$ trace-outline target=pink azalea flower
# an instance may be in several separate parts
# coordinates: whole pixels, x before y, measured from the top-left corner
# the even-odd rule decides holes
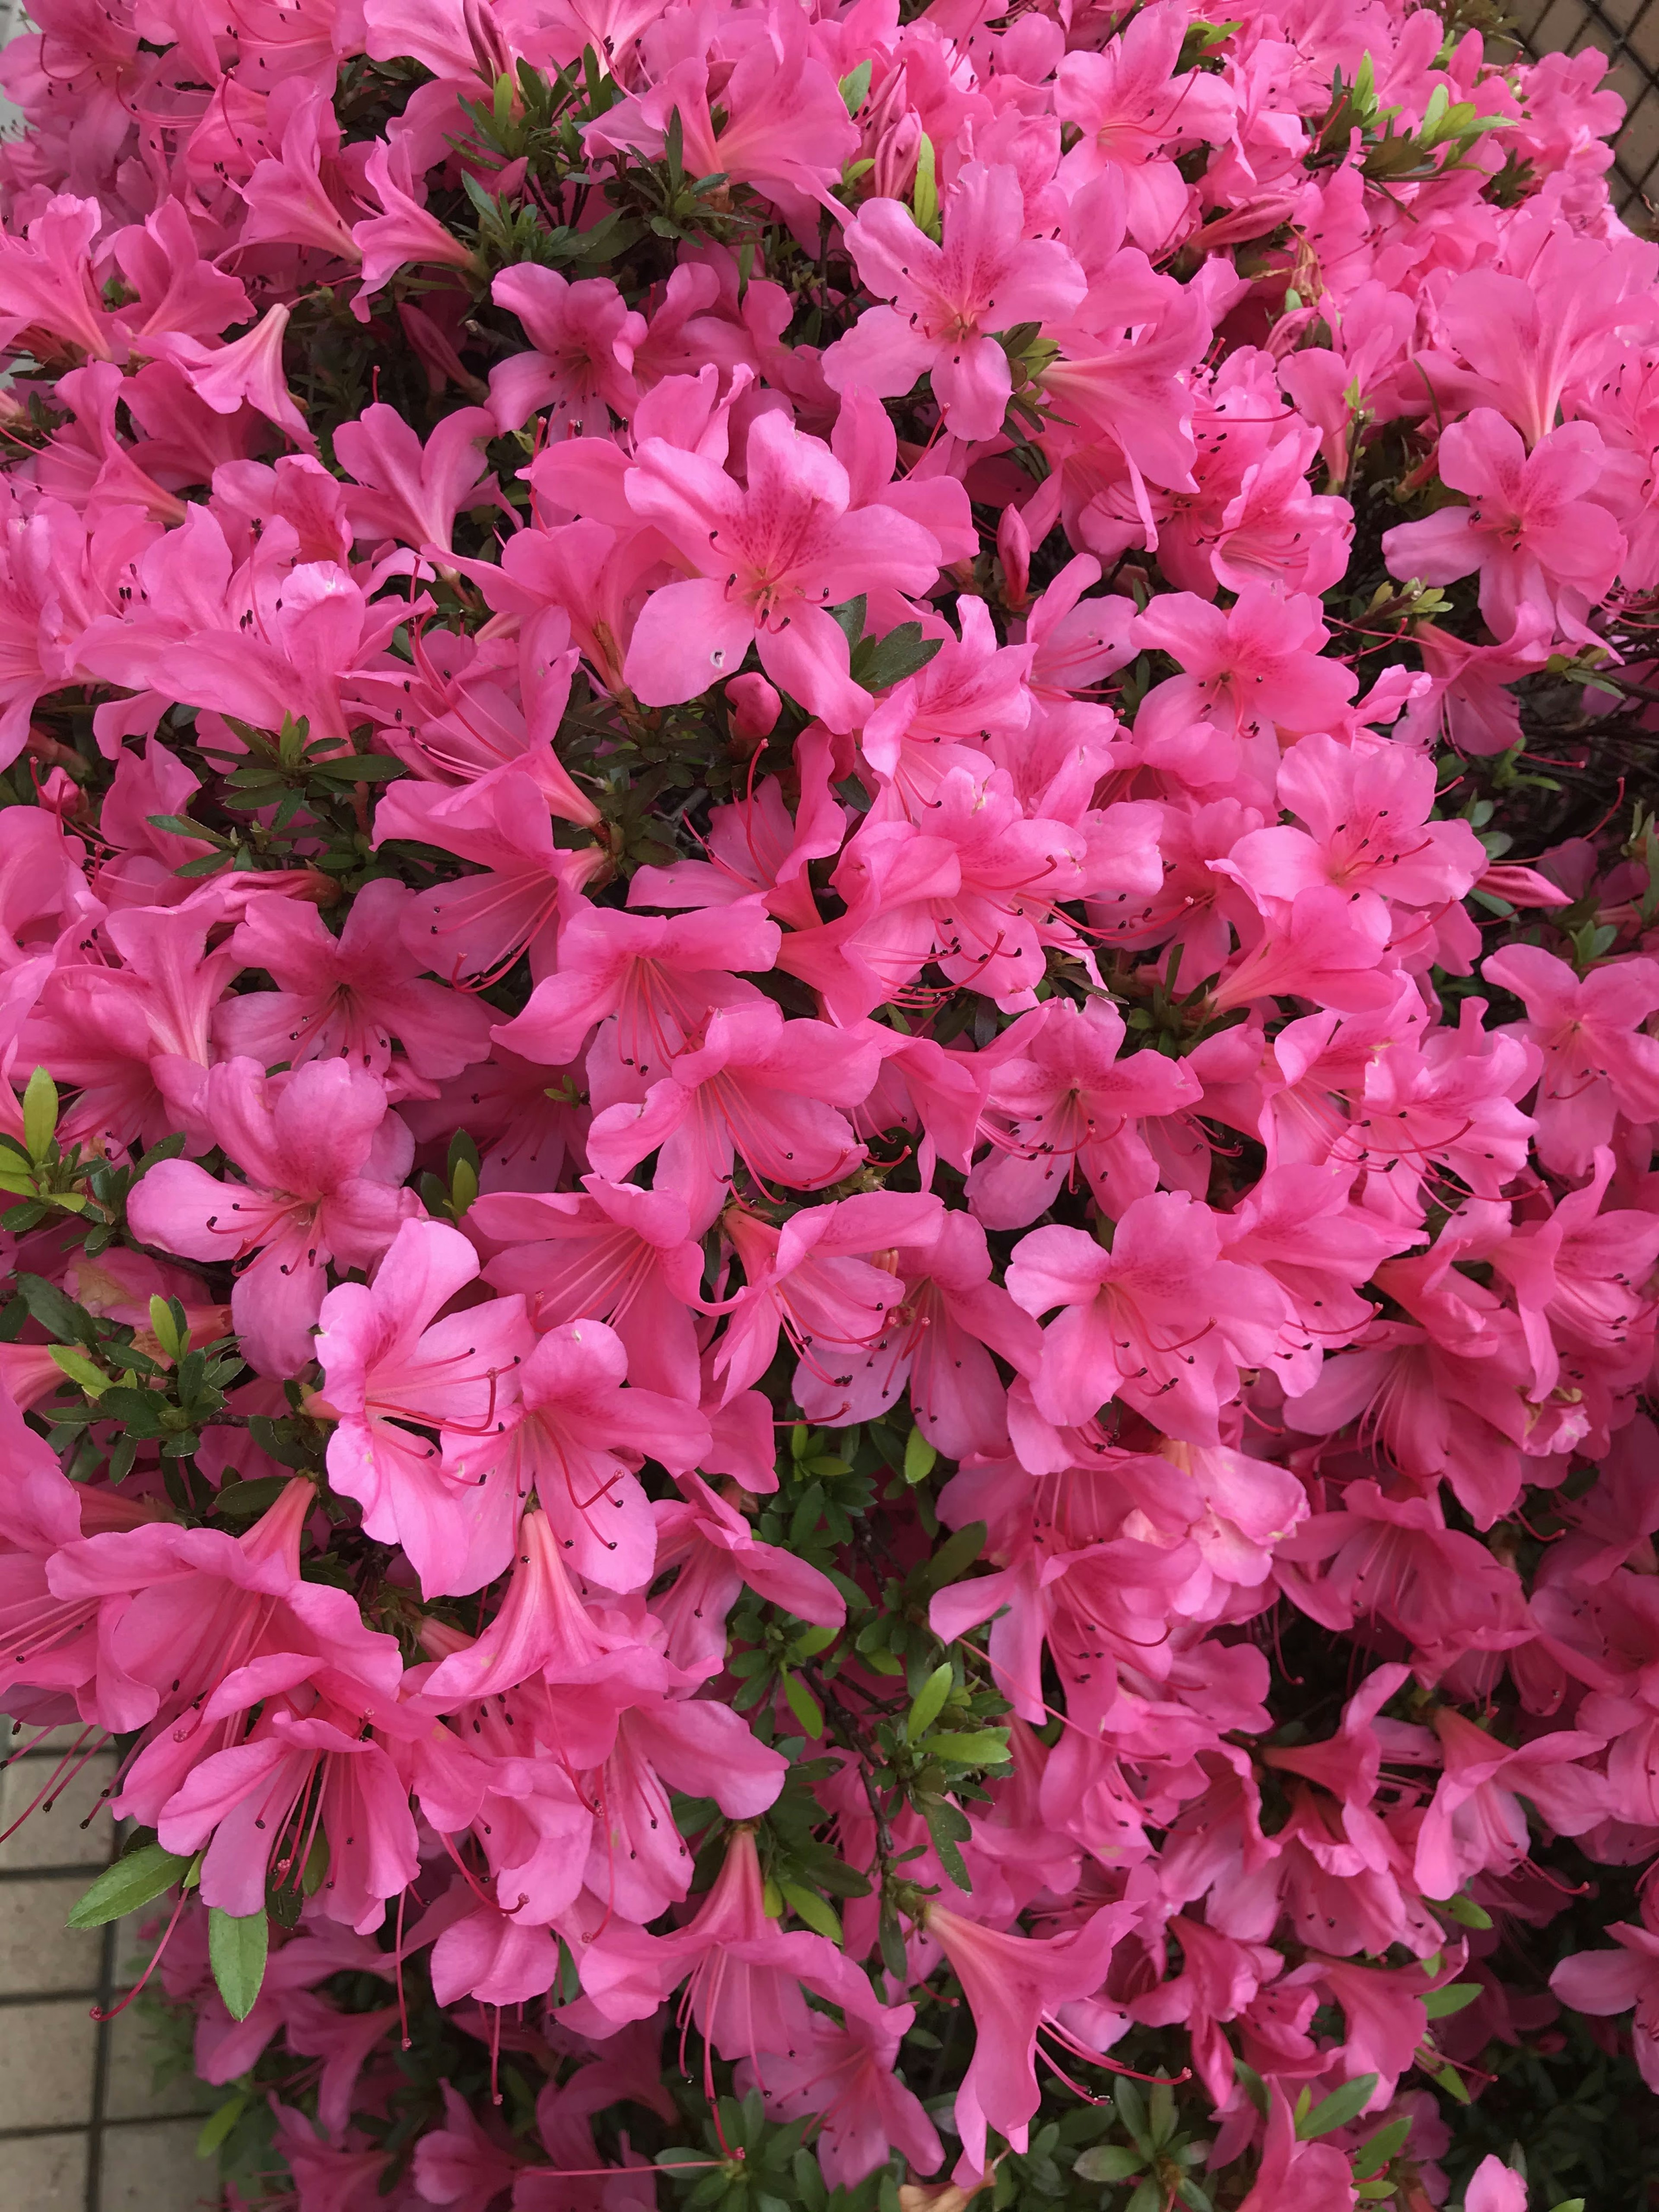
[[[1574,2009],[1598,2015],[1621,2014],[1634,2008],[1632,2038],[1637,2063],[1648,2087],[1659,2092],[1659,1934],[1644,1926],[1614,1923],[1606,1929],[1620,1948],[1575,1953],[1560,1962],[1549,1978],[1552,1990]]]
[[[762,35],[748,42],[714,92],[708,60],[696,53],[677,61],[648,92],[623,100],[586,129],[586,143],[596,149],[636,150],[649,158],[661,158],[671,118],[680,117],[686,173],[694,177],[720,175],[758,185],[787,204],[824,200],[859,143],[834,77],[810,47],[805,20],[789,5],[773,5],[763,11]]]
[[[1464,2197],[1464,2212],[1528,2212],[1527,2183],[1522,2175],[1492,2154],[1486,2156],[1471,2178]]]
[[[240,1918],[264,1909],[267,1881],[298,1887],[316,1837],[326,1838],[330,1856],[319,1893],[323,1911],[367,1934],[384,1923],[386,1899],[404,1891],[419,1868],[415,1826],[407,1796],[383,1747],[361,1733],[358,1716],[321,1703],[310,1706],[268,1695],[281,1662],[228,1676],[204,1710],[204,1724],[264,1697],[264,1709],[246,1738],[201,1760],[159,1811],[155,1826],[163,1848],[187,1857],[205,1848],[200,1879],[204,1902]]]
[[[1577,978],[1566,963],[1540,948],[1522,944],[1495,953],[1482,966],[1487,979],[1521,998],[1528,1014],[1516,1032],[1537,1048],[1544,1059],[1534,1108],[1540,1153],[1547,1164],[1566,1176],[1583,1176],[1591,1168],[1595,1149],[1609,1143],[1618,1114],[1641,1123],[1659,1120],[1659,1044],[1642,1026],[1659,1005],[1659,963],[1643,957],[1614,961]]]
[[[633,511],[666,538],[696,574],[696,580],[668,584],[651,594],[636,623],[623,673],[629,685],[648,706],[678,704],[737,672],[752,644],[771,680],[836,729],[854,727],[868,709],[868,696],[849,680],[848,638],[824,608],[880,586],[919,593],[930,586],[940,563],[938,540],[920,524],[890,508],[854,512],[848,471],[830,451],[774,413],[758,416],[749,434],[747,487],[742,489],[715,462],[652,438],[643,441],[625,483]]]
[[[538,982],[523,1013],[497,1031],[501,1043],[554,1066],[575,1058],[596,1024],[617,1017],[605,1048],[623,1073],[620,1082],[642,1086],[660,1079],[666,1066],[702,1030],[714,1007],[754,1004],[761,994],[732,970],[765,970],[775,962],[781,935],[754,901],[713,912],[662,920],[582,904],[561,933],[558,971]]]
[[[941,1226],[944,1208],[932,1195],[871,1193],[795,1214],[779,1231],[739,1206],[728,1209],[722,1225],[747,1278],[744,1287],[728,1302],[732,1315],[714,1358],[714,1372],[725,1374],[727,1401],[766,1374],[782,1333],[799,1356],[805,1386],[815,1384],[814,1396],[834,1395],[852,1386],[852,1373],[876,1343],[903,1291],[896,1274],[866,1257],[903,1243],[928,1242]]]
[[[1356,2202],[1351,2161],[1342,2151],[1327,2142],[1297,2142],[1291,2106],[1276,2079],[1268,2078],[1269,2108],[1260,2171],[1255,2184],[1243,2201],[1240,2212],[1351,2212]]]
[[[823,2114],[815,2144],[824,2176],[832,2187],[854,2188],[897,2149],[916,2173],[933,2173],[943,2161],[944,2148],[920,2100],[906,2085],[897,2067],[898,2045],[914,2018],[914,2007],[898,2005],[872,2017],[850,2009],[840,2028],[817,2014],[805,2046],[741,2062],[738,2075],[738,2088],[760,2087],[769,2113],[779,2121]]]
[[[1006,1277],[1015,1301],[1034,1316],[1060,1310],[1046,1329],[1034,1394],[1040,1411],[1060,1425],[1089,1421],[1110,1398],[1120,1395],[1168,1433],[1200,1444],[1218,1442],[1218,1406],[1236,1388],[1237,1358],[1256,1364],[1269,1358],[1279,1321],[1278,1294],[1261,1271],[1223,1260],[1216,1223],[1207,1208],[1183,1196],[1159,1194],[1133,1200],[1118,1221],[1109,1250],[1078,1230],[1056,1225],[1036,1230],[1016,1245]]]
[[[484,409],[460,409],[447,416],[424,446],[414,430],[389,406],[375,404],[355,422],[340,424],[334,435],[336,457],[360,489],[347,488],[344,504],[356,537],[374,544],[389,537],[416,550],[449,550],[457,512],[474,502],[495,504],[495,487],[477,491],[487,468],[482,447],[495,432],[494,418]]]
[[[490,373],[489,406],[498,434],[517,429],[533,414],[549,408],[552,435],[607,436],[613,414],[628,420],[641,397],[632,374],[634,352],[647,334],[645,317],[629,309],[612,281],[598,277],[570,283],[556,270],[526,263],[503,270],[495,277],[491,294],[495,302],[518,316],[533,349],[501,360]]]
[[[732,1831],[720,1875],[688,1924],[664,1936],[616,1929],[574,1948],[584,1991],[593,2014],[615,2023],[645,2017],[684,1981],[687,1983],[681,2011],[720,2055],[734,2059],[803,2048],[811,2038],[813,2017],[805,2005],[803,1984],[849,2011],[882,2017],[865,1977],[826,1937],[804,1931],[783,1932],[766,1912],[753,1829],[741,1825]]]
[[[355,223],[351,233],[354,247],[362,258],[362,286],[353,304],[359,319],[368,320],[367,301],[404,265],[410,264],[468,269],[472,265],[471,250],[426,210],[422,198],[416,198],[410,140],[404,138],[392,144],[379,139],[372,146],[364,162],[363,180],[379,201],[383,212]]]
[[[297,1375],[313,1358],[312,1331],[326,1291],[326,1265],[368,1266],[379,1257],[419,1204],[413,1193],[400,1187],[413,1152],[408,1132],[388,1111],[383,1085],[344,1061],[311,1061],[288,1075],[267,1079],[257,1062],[240,1058],[208,1070],[199,1106],[204,1121],[246,1182],[218,1182],[191,1162],[164,1160],[136,1188],[128,1211],[138,1236],[166,1250],[221,1264],[246,1261],[232,1294],[233,1317],[248,1358],[262,1373]]]
[[[684,1200],[666,1191],[646,1190],[592,1175],[584,1177],[582,1194],[484,1195],[471,1209],[470,1225],[490,1242],[504,1246],[484,1268],[485,1279],[500,1290],[523,1293],[532,1325],[539,1331],[591,1316],[612,1327],[627,1351],[630,1376],[643,1388],[696,1404],[702,1392],[695,1311],[700,1300],[703,1255],[689,1236],[689,1214]]]
[[[1391,574],[1441,586],[1479,571],[1481,613],[1498,640],[1516,634],[1523,605],[1547,611],[1559,632],[1583,643],[1595,641],[1584,622],[1590,606],[1608,592],[1624,556],[1625,543],[1611,513],[1586,496],[1603,473],[1605,453],[1599,434],[1589,423],[1573,422],[1548,433],[1528,454],[1518,433],[1492,409],[1479,408],[1442,434],[1438,466],[1443,481],[1468,495],[1468,505],[1445,507],[1423,520],[1399,526],[1384,534],[1383,550]]]
[[[674,1587],[657,1601],[656,1613],[667,1632],[669,1656],[676,1665],[689,1669],[724,1660],[726,1645],[725,1622],[740,1588],[745,1585],[796,1619],[836,1629],[846,1620],[846,1600],[822,1571],[781,1548],[757,1540],[744,1516],[694,1474],[679,1477],[685,1503],[663,1502],[655,1506],[658,1534],[657,1571],[678,1566]]]
[[[863,203],[845,232],[845,242],[869,291],[895,304],[872,307],[824,354],[825,377],[837,391],[860,384],[882,397],[902,397],[923,374],[929,375],[947,428],[963,440],[988,440],[999,434],[1012,389],[1009,356],[994,334],[1019,325],[1064,322],[1086,295],[1086,280],[1068,251],[1055,240],[1026,237],[1017,173],[1009,167],[972,161],[963,167],[942,204],[943,244],[935,245],[897,199],[872,198]]]
[[[652,1085],[641,1104],[615,1104],[597,1115],[589,1134],[589,1153],[599,1172],[618,1180],[653,1151],[661,1150],[653,1187],[678,1193],[688,1207],[691,1234],[701,1235],[719,1212],[737,1158],[762,1184],[809,1190],[828,1185],[851,1171],[864,1154],[840,1108],[854,1106],[869,1093],[878,1066],[877,1045],[855,1033],[801,1019],[787,1022],[771,1000],[716,1008],[708,1020],[702,1044],[675,1057],[667,1077]]]
[[[633,1471],[647,1455],[677,1473],[694,1467],[710,1441],[705,1423],[685,1403],[638,1387],[623,1387],[628,1356],[617,1334],[595,1320],[561,1324],[543,1334],[518,1370],[521,1418],[474,1438],[458,1425],[445,1431],[445,1459],[455,1479],[483,1486],[488,1501],[482,1510],[504,1518],[508,1545],[516,1507],[534,1490],[576,1574],[603,1589],[623,1592],[644,1587],[653,1575],[657,1540],[649,1503]]]
[[[1081,1176],[1106,1211],[1115,1212],[1158,1189],[1160,1171],[1143,1134],[1142,1121],[1173,1115],[1197,1103],[1202,1089],[1185,1065],[1149,1050],[1123,1055],[1125,1025],[1110,1002],[1091,998],[1080,1011],[1065,1001],[1051,1006],[1019,1055],[1004,1060],[992,1078],[986,1127],[993,1137],[993,1151],[969,1177],[969,1194],[976,1213],[988,1227],[1003,1229],[1027,1225]]]
[[[146,349],[179,368],[190,389],[216,413],[232,416],[248,404],[285,433],[298,447],[313,451],[315,441],[289,387],[283,361],[283,345],[290,313],[288,306],[279,303],[271,307],[242,337],[214,346],[188,334],[161,332],[146,341]]]
[[[1510,1874],[1528,1857],[1532,1843],[1520,1797],[1528,1799],[1557,1834],[1582,1834],[1606,1816],[1610,1807],[1602,1778],[1577,1762],[1594,1757],[1603,1747],[1601,1736],[1581,1730],[1559,1730],[1515,1747],[1501,1743],[1450,1708],[1441,1708],[1432,1718],[1444,1758],[1444,1768],[1417,1838],[1415,1869],[1419,1887],[1430,1898],[1451,1898],[1474,1875],[1490,1870],[1501,1876]]]
[[[424,1091],[486,1056],[489,1046],[488,1011],[459,992],[420,979],[402,930],[413,894],[391,880],[368,883],[353,902],[338,937],[326,928],[315,908],[303,902],[267,897],[253,902],[229,946],[244,966],[268,971],[277,987],[273,992],[246,993],[221,1000],[214,1021],[216,1041],[229,1057],[251,1057],[267,1066],[338,1057],[374,1075]]]
[[[994,1930],[936,1904],[927,1908],[925,1927],[956,1973],[973,2017],[977,2039],[972,2060],[957,2094],[956,2117],[963,2146],[960,2175],[976,2177],[984,2170],[988,2129],[995,2128],[1018,2151],[1027,2147],[1030,2120],[1040,2100],[1034,2062],[1042,2033],[1091,2061],[1098,2055],[1080,2045],[1056,2018],[1064,2006],[1095,1996],[1103,1984],[1113,1952],[1135,1919],[1133,1908],[1125,1904],[1102,1907],[1079,1925],[1044,1939]]]
[[[1153,253],[1168,245],[1187,214],[1190,191],[1167,149],[1224,142],[1232,126],[1237,95],[1225,79],[1191,70],[1176,76],[1176,67],[1189,20],[1173,0],[1162,0],[1133,17],[1127,30],[1099,50],[1066,53],[1055,76],[1054,112],[1079,128],[1079,140],[1062,161],[1061,175],[1080,185],[1111,168],[1124,179],[1127,228],[1138,246]]]
[[[512,1522],[487,1510],[496,1500],[453,1476],[422,1428],[439,1428],[462,1439],[503,1430],[517,1415],[520,1371],[533,1342],[520,1299],[510,1296],[439,1319],[444,1307],[478,1274],[478,1257],[464,1236],[439,1222],[404,1221],[368,1286],[347,1283],[329,1292],[321,1305],[316,1352],[324,1370],[325,1402],[338,1419],[326,1451],[331,1485],[362,1504],[366,1532],[403,1547],[428,1596],[479,1589],[501,1571],[512,1542]]]

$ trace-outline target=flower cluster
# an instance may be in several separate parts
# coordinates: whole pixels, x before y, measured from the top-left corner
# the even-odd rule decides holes
[[[1659,2071],[1659,1503],[1655,1277],[1659,1261],[1659,827],[1627,790],[1659,693],[1659,255],[1611,211],[1599,55],[1520,66],[1480,24],[1396,0],[1110,3],[890,0],[41,0],[0,69],[26,128],[0,148],[0,1048],[1,1698],[25,1749],[67,1728],[60,1779],[113,1744],[125,1850],[76,1909],[81,1925],[159,1908],[155,1985],[188,2018],[238,2203],[529,2211],[999,2205],[1525,2210],[1596,2179]],[[1552,2138],[1537,2114],[1558,2064],[1607,2085],[1606,2126]]]

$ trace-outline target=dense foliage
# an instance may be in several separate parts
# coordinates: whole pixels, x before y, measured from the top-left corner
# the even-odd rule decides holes
[[[1611,211],[1598,55],[1520,66],[1486,18],[1382,0],[1243,0],[1231,12],[980,0],[40,0],[0,70],[26,127],[0,149],[0,1695],[23,1750],[59,1730],[61,1781],[113,1744],[125,1848],[76,1918],[147,1915],[167,2032],[225,2100],[204,2134],[236,2206],[953,2212],[965,2203],[1229,2212],[1644,2206],[1659,2049],[1659,1441],[1651,1417],[1659,1231],[1659,836],[1649,732],[1659,687],[1659,254]]]

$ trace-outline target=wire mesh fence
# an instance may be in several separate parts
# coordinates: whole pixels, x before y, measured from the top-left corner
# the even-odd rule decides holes
[[[1645,222],[1644,202],[1659,202],[1659,0],[1510,0],[1505,10],[1509,29],[1534,57],[1553,52],[1577,53],[1592,46],[1601,50],[1613,64],[1609,82],[1626,102],[1627,116],[1615,142],[1615,163],[1608,185],[1627,220],[1639,226]]]

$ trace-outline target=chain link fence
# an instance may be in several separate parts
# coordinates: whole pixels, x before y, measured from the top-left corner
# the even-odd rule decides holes
[[[1659,0],[1510,0],[1504,12],[1509,31],[1534,58],[1552,52],[1577,53],[1592,46],[1607,56],[1612,66],[1609,83],[1626,102],[1626,118],[1615,142],[1615,164],[1607,183],[1626,220],[1640,229],[1649,224],[1644,202],[1659,203]]]

